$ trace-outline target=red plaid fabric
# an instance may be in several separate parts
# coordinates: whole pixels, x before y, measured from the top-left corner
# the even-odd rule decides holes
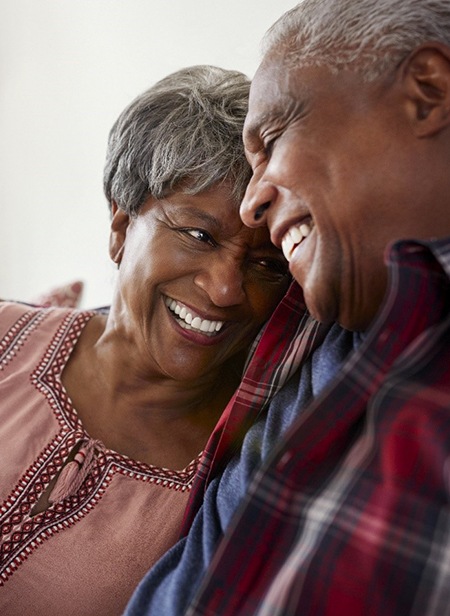
[[[244,502],[217,551],[204,582],[188,612],[189,616],[289,615],[326,616],[442,616],[450,614],[450,240],[430,243],[400,242],[389,255],[390,287],[383,309],[364,340],[328,388],[304,411],[255,476]],[[252,374],[252,383],[259,383],[258,371],[265,367],[263,362]]]
[[[246,432],[276,393],[304,360],[320,345],[330,327],[318,323],[307,313],[300,287],[294,282],[254,344],[252,353],[239,388],[221,416],[203,452],[199,468],[191,492],[182,530],[182,535],[187,534],[194,518],[203,501],[203,495],[212,478],[220,472],[230,458],[240,447]]]

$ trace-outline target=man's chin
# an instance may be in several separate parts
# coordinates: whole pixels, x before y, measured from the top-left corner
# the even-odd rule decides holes
[[[336,304],[329,302],[323,302],[317,301],[317,298],[310,297],[305,293],[304,297],[307,308],[312,317],[319,322],[325,324],[330,324],[334,322],[338,321],[338,312]]]
[[[343,328],[349,331],[362,332],[366,331],[373,321],[378,311],[374,306],[378,306],[380,302],[372,302],[371,309],[365,308],[359,302],[352,302],[350,306],[344,302],[339,302],[337,297],[329,294],[325,297],[320,297],[317,293],[313,293],[312,291],[304,290],[304,295],[305,303],[309,312],[317,321],[326,325],[333,323],[337,323]]]

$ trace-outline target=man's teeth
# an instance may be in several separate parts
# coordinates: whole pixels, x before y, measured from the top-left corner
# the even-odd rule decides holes
[[[179,324],[184,328],[190,330],[196,330],[208,334],[215,334],[219,332],[224,325],[224,321],[214,321],[201,319],[199,316],[194,316],[188,311],[186,307],[179,304],[174,300],[168,297],[164,300],[166,305],[178,318]]]
[[[281,243],[283,253],[288,262],[290,261],[293,252],[296,246],[300,244],[309,234],[311,230],[311,225],[306,223],[301,224],[296,226],[291,227],[288,231],[284,236]]]

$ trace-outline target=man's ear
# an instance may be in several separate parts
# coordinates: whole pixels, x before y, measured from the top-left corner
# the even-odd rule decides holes
[[[402,72],[402,83],[406,90],[408,102],[408,112],[411,125],[415,135],[420,138],[430,137],[448,126],[450,122],[450,48],[443,44],[435,42],[424,44],[418,47],[403,61]]]
[[[111,221],[111,228],[109,244],[109,250],[111,259],[119,266],[121,261],[125,244],[126,233],[130,220],[129,215],[117,206],[116,201],[111,201],[111,212],[112,216]]]

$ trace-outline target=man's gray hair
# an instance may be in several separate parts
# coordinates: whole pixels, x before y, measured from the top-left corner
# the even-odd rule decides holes
[[[247,111],[250,81],[243,73],[205,65],[200,65],[182,69],[164,78],[138,97],[122,112],[110,132],[104,174],[104,191],[110,205],[113,201],[131,216],[135,216],[148,196],[161,199],[176,191],[192,194],[197,194],[223,182],[229,182],[233,195],[238,203],[242,198],[251,175],[251,170],[245,158],[242,137],[243,125]]]
[[[279,51],[286,54],[292,66],[326,65],[334,72],[347,68],[363,75],[366,81],[372,81],[387,71],[392,70],[417,46],[425,42],[438,41],[450,45],[450,0],[304,0],[295,7],[283,15],[268,31],[263,41],[263,55]]]

